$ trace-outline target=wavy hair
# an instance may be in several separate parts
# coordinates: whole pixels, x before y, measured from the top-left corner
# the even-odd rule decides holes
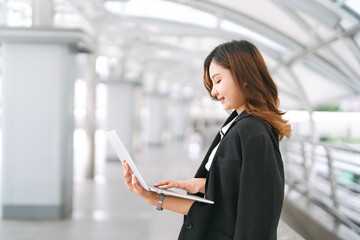
[[[233,41],[224,43],[216,47],[207,57],[204,62],[204,85],[211,97],[211,92],[213,84],[209,74],[209,68],[212,61],[214,61],[221,66],[230,70],[237,85],[245,98],[245,107],[248,113],[261,120],[272,127],[278,135],[281,141],[285,135],[288,139],[291,134],[291,126],[281,117],[286,112],[283,112],[278,109],[279,105],[278,92],[277,88],[269,72],[262,56],[258,49],[251,42],[244,40],[237,41]]]

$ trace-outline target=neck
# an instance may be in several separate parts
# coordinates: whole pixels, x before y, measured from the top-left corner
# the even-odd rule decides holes
[[[243,105],[238,108],[236,110],[239,116],[239,114],[240,114],[246,109],[244,105]]]

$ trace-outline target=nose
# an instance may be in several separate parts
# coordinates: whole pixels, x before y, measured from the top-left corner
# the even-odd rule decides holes
[[[216,97],[218,94],[218,92],[215,86],[215,85],[212,86],[211,95],[212,97]]]

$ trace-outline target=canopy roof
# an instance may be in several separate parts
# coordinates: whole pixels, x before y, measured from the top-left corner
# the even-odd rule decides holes
[[[207,94],[202,84],[203,59],[219,43],[234,39],[248,39],[255,43],[263,54],[266,62],[279,88],[281,107],[287,109],[309,109],[317,105],[327,103],[359,94],[360,90],[360,2],[356,0],[213,0],[123,0],[119,1],[87,0],[55,0],[55,25],[65,27],[80,27],[85,29],[96,37],[98,41],[99,64],[105,63],[111,66],[113,70],[123,72],[125,78],[134,78],[142,80],[147,91],[163,91],[186,96],[197,100]],[[19,2],[26,3],[30,1],[18,1],[12,0],[8,2],[9,9],[19,7],[11,3]],[[99,68],[99,72],[105,76],[110,73]]]

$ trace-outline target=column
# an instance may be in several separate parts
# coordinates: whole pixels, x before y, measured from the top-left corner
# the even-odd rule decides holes
[[[8,16],[7,1],[5,0],[0,0],[0,26],[6,26],[7,24],[7,14]]]
[[[146,98],[146,105],[148,113],[147,118],[143,119],[144,123],[144,140],[147,145],[152,146],[161,146],[163,143],[163,137],[167,122],[166,119],[166,106],[165,95],[160,93],[147,93]]]
[[[136,106],[136,102],[135,97],[136,87],[139,83],[136,81],[127,81],[119,79],[112,78],[103,82],[107,85],[107,110],[106,131],[112,130],[116,130],[119,136],[130,154],[132,156],[134,152],[133,148],[134,134],[136,125],[135,112]],[[106,158],[110,161],[119,161],[115,153],[112,149],[108,143],[107,145]]]
[[[85,161],[85,177],[90,178],[94,178],[95,172],[95,143],[96,121],[96,88],[98,80],[98,77],[96,73],[96,56],[92,54],[88,54],[85,69],[85,75],[84,77],[86,82],[87,88],[86,111],[87,111],[85,128],[88,141],[88,151],[87,158]]]
[[[185,103],[185,99],[180,96],[175,96],[171,98],[169,108],[169,126],[172,140],[180,141],[184,139],[186,127],[187,115]]]
[[[53,0],[34,0],[32,1],[33,5],[33,26],[51,26],[53,25],[54,7]]]
[[[0,30],[0,38],[2,42],[3,69],[2,98],[3,109],[2,136],[2,217],[14,219],[57,219],[69,216],[72,208],[73,164],[73,106],[75,71],[75,55],[77,51],[91,51],[93,47],[91,38],[83,32],[78,30],[22,29],[7,28]],[[82,45],[82,49],[75,47]]]

